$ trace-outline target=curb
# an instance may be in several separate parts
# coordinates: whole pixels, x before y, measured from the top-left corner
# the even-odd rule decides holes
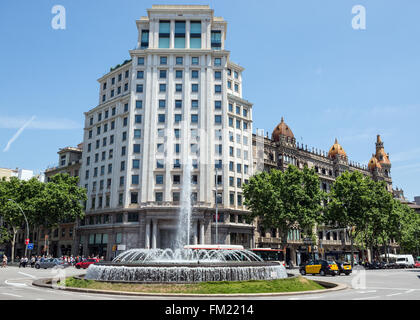
[[[56,289],[75,292],[91,293],[102,294],[147,297],[170,297],[175,298],[179,297],[186,298],[227,298],[231,297],[233,298],[242,297],[246,298],[261,297],[268,297],[311,294],[333,292],[348,289],[347,284],[342,284],[323,281],[313,280],[319,284],[324,286],[328,289],[306,291],[292,292],[266,293],[235,294],[183,294],[149,293],[133,292],[115,291],[107,290],[89,289],[65,287],[57,287]],[[47,279],[38,279],[32,282],[34,286],[53,289],[52,281],[53,279],[49,278]]]

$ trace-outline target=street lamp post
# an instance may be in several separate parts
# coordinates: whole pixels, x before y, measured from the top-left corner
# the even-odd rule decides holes
[[[12,201],[13,202],[17,205],[25,219],[27,228],[26,227],[27,231],[27,235],[26,239],[29,239],[29,226],[27,218],[22,209],[16,201],[12,199],[8,199],[8,201]],[[28,246],[25,242],[25,258],[27,255],[27,246]]]
[[[215,191],[216,195],[215,197],[216,207],[216,217],[215,215],[216,223],[215,237],[216,239],[215,243],[217,246],[218,242],[218,168],[216,165],[215,169],[216,177],[216,182],[215,180],[216,187]]]

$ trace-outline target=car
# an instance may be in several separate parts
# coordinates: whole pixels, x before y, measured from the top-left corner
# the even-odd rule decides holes
[[[415,264],[414,268],[415,267],[416,268],[420,268],[420,261],[416,261]]]
[[[322,276],[325,276],[329,274],[333,276],[337,275],[339,274],[339,270],[337,265],[334,261],[326,260],[316,260],[314,261],[310,261],[307,263],[300,266],[300,272],[302,275],[311,274],[313,275],[318,274]]]
[[[414,267],[415,261],[414,263],[414,259],[412,255],[397,255],[397,258],[396,263],[402,268],[410,268]]]
[[[83,261],[76,263],[75,267],[78,269],[82,269],[80,268],[86,269],[92,264],[99,262],[101,260],[94,258],[87,258],[89,259],[84,259]]]
[[[352,268],[350,263],[341,261],[336,261],[336,263],[338,267],[338,273],[339,275],[343,273],[346,275],[350,275],[348,274],[352,273]]]
[[[55,258],[42,258],[35,263],[35,267],[36,269],[45,268],[43,269],[52,268],[64,268],[69,266],[69,264],[65,261],[61,259]]]

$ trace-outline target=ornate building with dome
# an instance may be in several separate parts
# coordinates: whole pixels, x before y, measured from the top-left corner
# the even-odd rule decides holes
[[[298,143],[291,129],[282,118],[280,123],[275,128],[270,138],[259,133],[253,136],[254,173],[264,170],[279,169],[284,171],[291,163],[301,169],[305,167],[314,168],[320,179],[320,188],[328,193],[336,178],[346,171],[352,172],[357,171],[376,180],[382,180],[386,182],[388,191],[392,192],[391,165],[389,154],[386,153],[380,135],[377,136],[376,145],[376,151],[368,163],[364,165],[351,161],[344,149],[336,138],[328,153],[315,148],[310,148],[306,145]],[[321,239],[326,258],[331,257],[340,258],[350,253],[350,243],[344,231],[331,231],[318,227],[318,245]],[[296,265],[305,259],[304,255],[308,253],[308,245],[305,245],[299,230],[289,230],[286,261],[291,260]],[[266,230],[259,226],[256,231],[255,240],[256,247],[265,248],[280,248],[281,242],[277,229]]]

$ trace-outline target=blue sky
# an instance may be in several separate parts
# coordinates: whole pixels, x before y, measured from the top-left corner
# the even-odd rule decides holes
[[[403,188],[409,200],[419,194],[420,168],[419,118],[420,112],[420,2],[415,0],[397,1],[366,0],[274,1],[229,0],[197,1],[189,0],[188,4],[209,4],[215,11],[215,15],[224,17],[228,22],[227,49],[231,51],[231,59],[245,67],[243,92],[246,99],[254,103],[254,128],[264,128],[270,134],[283,115],[299,141],[327,152],[336,137],[352,160],[366,165],[375,150],[376,135],[381,134],[392,163],[392,175],[395,187]],[[186,1],[105,0],[97,1],[68,0],[52,1],[26,1],[16,0],[0,2],[0,167],[19,167],[40,171],[57,162],[57,150],[62,147],[76,145],[82,141],[83,113],[98,104],[98,87],[96,80],[116,65],[129,58],[128,50],[135,48],[137,37],[135,20],[147,14],[146,10],[153,4],[182,4]],[[366,30],[353,30],[351,8],[358,3],[366,7]],[[59,4],[66,8],[66,30],[55,30],[51,28],[52,7]],[[22,125],[35,117],[18,138],[7,148],[8,143]]]

